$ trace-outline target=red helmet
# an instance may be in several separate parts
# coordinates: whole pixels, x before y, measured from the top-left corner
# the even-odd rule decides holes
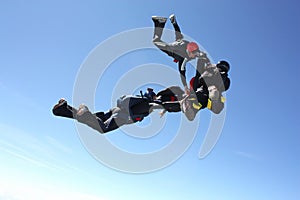
[[[189,44],[188,42],[187,49],[189,52],[198,51],[199,53],[199,45],[198,47],[197,43],[193,42],[190,42]]]

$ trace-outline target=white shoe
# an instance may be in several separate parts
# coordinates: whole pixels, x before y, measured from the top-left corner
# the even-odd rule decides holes
[[[172,24],[177,23],[176,18],[174,14],[173,14],[169,16],[169,18]]]

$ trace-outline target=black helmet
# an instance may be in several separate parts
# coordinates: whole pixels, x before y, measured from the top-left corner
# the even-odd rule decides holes
[[[230,69],[230,64],[226,61],[222,60],[218,62],[216,66],[218,67],[216,68],[218,68],[222,71],[226,72],[227,73]]]

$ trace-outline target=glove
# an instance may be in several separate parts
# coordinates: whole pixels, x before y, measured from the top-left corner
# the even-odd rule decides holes
[[[184,90],[185,88],[185,93],[186,95],[190,95],[190,90],[187,85],[186,87],[185,85]]]

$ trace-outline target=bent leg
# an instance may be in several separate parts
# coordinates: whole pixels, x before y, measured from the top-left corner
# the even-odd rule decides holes
[[[113,113],[120,108],[116,109],[112,109],[108,112],[106,113],[102,112],[98,112],[94,114],[91,113],[86,106],[81,106],[77,115],[76,118],[79,122],[85,124],[101,133],[106,133],[116,129],[125,124],[127,123],[123,120],[119,119],[117,113]]]
[[[175,32],[175,40],[179,40],[183,39],[183,35],[182,34],[179,26],[176,19],[175,15],[174,14],[169,17],[169,18],[171,22],[173,25]]]
[[[158,48],[163,52],[170,56],[172,56],[172,52],[170,50],[169,44],[168,44],[165,42],[164,42],[158,38],[154,38],[153,41],[154,45]]]
[[[164,17],[152,16],[152,19],[154,23],[154,32],[153,39],[156,38],[160,39],[161,38],[164,27],[167,20],[168,19]]]
[[[85,105],[84,107],[80,107],[78,111],[79,111],[76,116],[77,121],[86,125],[96,130],[101,133],[105,133],[105,125],[103,121],[98,117],[94,114],[91,113]]]
[[[175,31],[175,40],[177,41],[178,40],[182,40],[183,38],[183,36],[178,25],[179,24],[173,24]]]

